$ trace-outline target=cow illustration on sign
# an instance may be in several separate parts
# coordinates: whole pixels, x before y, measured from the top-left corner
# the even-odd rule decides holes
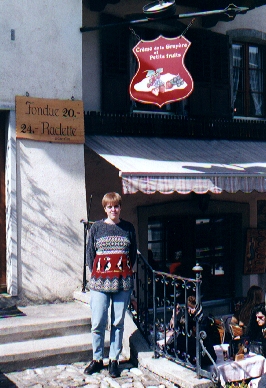
[[[187,39],[182,36],[174,38],[167,38],[160,36],[152,41],[139,41],[137,45],[133,48],[133,52],[137,59],[138,63],[138,69],[131,82],[130,87],[130,95],[135,100],[144,103],[157,105],[161,107],[166,104],[184,99],[192,93],[193,89],[193,81],[191,76],[184,64],[184,57],[191,43]]]

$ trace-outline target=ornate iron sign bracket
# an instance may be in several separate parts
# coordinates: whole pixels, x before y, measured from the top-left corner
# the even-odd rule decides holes
[[[85,26],[80,28],[80,32],[89,32],[106,28],[110,28],[122,25],[126,25],[146,23],[161,20],[171,19],[175,19],[179,20],[180,19],[200,17],[208,16],[213,15],[224,14],[228,16],[229,18],[233,18],[236,14],[241,13],[245,13],[250,9],[247,7],[239,7],[233,4],[229,4],[226,8],[220,10],[204,11],[189,13],[175,15],[168,17],[162,17],[150,18],[146,17],[142,19],[132,20],[128,20],[122,21],[118,23],[113,23],[92,27],[87,27]]]

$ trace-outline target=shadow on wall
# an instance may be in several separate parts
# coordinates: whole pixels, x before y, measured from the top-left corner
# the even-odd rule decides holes
[[[122,181],[119,175],[119,170],[115,167],[106,161],[96,153],[85,146],[85,175],[86,187],[87,203],[89,206],[90,198],[92,194],[92,202],[90,216],[90,220],[95,221],[105,217],[101,202],[103,197],[105,193],[113,191],[117,192],[122,195]]]
[[[17,201],[18,239],[18,254],[19,298],[36,303],[46,301],[51,302],[71,299],[73,291],[82,284],[83,246],[83,228],[79,221],[83,214],[77,220],[71,217],[78,200],[77,180],[72,177],[66,167],[63,171],[61,167],[65,162],[71,164],[71,160],[62,159],[62,151],[52,159],[47,158],[47,145],[40,147],[31,141],[22,141],[18,143],[17,154],[18,165],[17,170],[17,198],[21,198],[21,202]]]

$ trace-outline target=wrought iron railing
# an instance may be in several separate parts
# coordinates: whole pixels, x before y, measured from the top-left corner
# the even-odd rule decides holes
[[[266,140],[266,120],[237,118],[230,119],[220,118],[198,117],[196,118],[192,117],[167,114],[153,113],[133,113],[129,114],[94,112],[86,112],[84,117],[85,125],[85,131],[87,135],[92,135],[96,134],[101,135],[126,136],[149,136],[166,137],[211,139]]]
[[[202,318],[201,290],[201,267],[196,266],[192,269],[195,271],[195,279],[182,277],[159,271],[153,269],[141,254],[138,254],[135,276],[135,289],[134,293],[135,299],[131,307],[134,319],[138,327],[154,352],[154,357],[165,357],[176,363],[195,371],[198,377],[206,377],[218,384],[220,380],[219,371],[212,357],[204,343],[207,333],[201,329],[200,322]],[[193,296],[196,303],[194,314],[195,329],[195,336],[196,356],[193,360],[189,348],[189,344],[191,333],[188,323],[189,319],[188,304],[189,296]],[[175,324],[180,313],[183,316],[184,324],[182,331]],[[208,357],[211,368],[203,369],[202,364],[202,357]],[[179,335],[182,337],[185,348],[181,352],[177,344]],[[176,308],[178,305],[179,311]]]

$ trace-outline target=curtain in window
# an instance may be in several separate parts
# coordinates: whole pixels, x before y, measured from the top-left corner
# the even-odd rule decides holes
[[[232,50],[233,48],[233,106],[235,104],[238,89],[240,72],[241,60],[241,46],[239,45],[233,45]]]
[[[260,52],[258,48],[259,47],[249,47],[249,75],[250,79],[251,95],[254,103],[255,109],[255,115],[257,116],[261,116],[262,114],[262,94],[261,94],[263,86],[262,83],[262,74],[260,70],[261,56]]]

